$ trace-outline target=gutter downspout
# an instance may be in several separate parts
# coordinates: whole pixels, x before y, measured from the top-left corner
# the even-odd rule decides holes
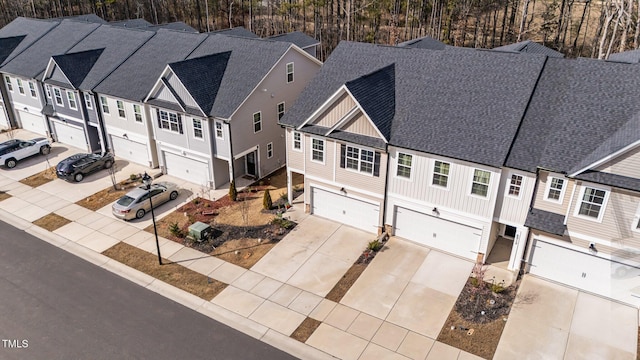
[[[230,164],[229,162],[230,178],[230,183],[233,182],[237,185],[235,182],[235,168],[234,163],[235,161],[233,153],[232,138],[231,129],[231,125],[228,119],[223,120],[223,122],[227,125],[228,137],[229,138],[228,145]]]
[[[384,149],[387,156],[386,172],[385,177],[385,183],[383,195],[382,214],[382,228],[381,233],[386,233],[386,226],[387,204],[388,192],[387,194],[388,188],[389,179],[390,165],[390,157],[388,149],[389,146],[387,142]],[[387,236],[391,236],[391,234],[387,234]]]
[[[5,114],[10,128],[17,128],[18,126],[15,118],[15,114],[13,108],[13,104],[10,100],[6,89],[5,76],[3,73],[0,77],[0,94],[2,97],[3,101],[2,101],[4,109]]]

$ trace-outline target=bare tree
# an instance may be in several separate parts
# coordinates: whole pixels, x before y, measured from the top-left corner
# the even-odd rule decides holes
[[[109,174],[112,185],[114,190],[119,190],[118,185],[118,183],[116,177],[116,172],[118,171],[117,166],[115,163],[112,166],[107,169],[108,174]]]

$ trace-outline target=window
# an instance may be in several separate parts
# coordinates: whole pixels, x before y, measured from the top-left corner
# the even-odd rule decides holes
[[[37,92],[35,86],[36,85],[32,82],[28,82],[28,84],[30,92],[31,97],[36,98],[37,98]]]
[[[100,96],[100,101],[103,113],[107,114],[111,113],[109,111],[108,103],[106,97],[102,96]]]
[[[488,190],[490,178],[490,172],[477,169],[475,169],[472,184],[471,194],[473,194],[485,197],[488,195]]]
[[[253,123],[254,133],[257,133],[261,131],[262,129],[262,123],[261,116],[261,112],[258,112],[253,114]]]
[[[75,95],[73,92],[69,91],[66,92],[70,108],[76,110],[77,108],[77,104],[75,99]]]
[[[293,132],[293,149],[296,150],[301,151],[302,145],[301,137],[301,133],[299,132]]]
[[[324,163],[324,140],[318,139],[313,139],[312,142],[312,160],[315,161]]]
[[[396,176],[401,177],[407,178],[411,178],[412,155],[402,153],[398,153],[398,160]]]
[[[85,104],[87,108],[88,109],[92,109],[92,106],[91,95],[87,93],[84,93],[84,98]]]
[[[135,119],[136,122],[140,122],[140,124],[143,120],[142,118],[141,107],[137,104],[133,104],[133,107]]]
[[[52,97],[51,87],[50,85],[46,85],[46,92],[47,98],[51,99]]]
[[[294,63],[287,63],[286,65],[287,83],[290,83],[294,81]]]
[[[223,127],[221,122],[217,121],[215,122],[215,126],[216,138],[224,139],[223,138]]]
[[[373,174],[374,170],[374,162],[375,156],[373,151],[358,148],[351,146],[342,145],[341,151],[342,155],[341,162],[341,167],[365,173],[369,174]]]
[[[547,195],[546,199],[551,201],[562,202],[562,192],[563,194],[565,180],[560,178],[551,177],[548,183],[548,188]]]
[[[640,220],[639,218],[636,224],[636,230],[640,230]]]
[[[194,117],[193,121],[193,125],[194,137],[199,139],[203,139],[203,136],[202,123],[200,119],[195,119]]]
[[[283,102],[278,104],[277,105],[277,112],[278,120],[280,120],[283,116],[285,113],[285,103]]]
[[[160,128],[178,133],[183,134],[182,122],[181,121],[181,116],[175,113],[170,113],[163,110],[159,110],[158,114],[159,116],[158,120]]]
[[[516,174],[512,174],[510,180],[509,188],[508,191],[508,195],[519,197],[522,184],[523,178],[522,176]]]
[[[587,187],[585,187],[580,206],[578,210],[578,214],[596,219],[600,219],[605,201],[607,192],[604,190]]]
[[[63,106],[63,100],[60,89],[58,88],[53,88],[54,92],[55,100],[56,104],[60,106]]]
[[[450,164],[445,162],[439,161],[435,161],[434,166],[434,170],[432,182],[432,185],[440,186],[446,188],[448,185],[448,175],[449,177]]]
[[[24,95],[25,93],[25,91],[23,85],[22,80],[18,78],[19,79],[16,79],[18,90],[20,94]]]
[[[9,76],[5,76],[5,80],[8,91],[13,92],[13,88],[12,84],[11,79]]]
[[[268,143],[267,146],[267,158],[272,158],[273,156],[273,143]]]
[[[124,118],[126,117],[126,114],[124,106],[123,101],[119,100],[116,101],[118,112],[119,117]]]

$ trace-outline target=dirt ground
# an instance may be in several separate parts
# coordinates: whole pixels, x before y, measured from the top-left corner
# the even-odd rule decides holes
[[[367,264],[365,263],[354,263],[327,295],[324,297],[327,299],[336,302],[340,302],[340,301],[366,268]]]
[[[45,184],[56,179],[56,175],[55,170],[52,166],[50,168],[38,173],[21,180],[20,179],[20,183],[33,187],[37,187]]]
[[[303,343],[306,342],[311,335],[319,326],[321,322],[312,318],[307,317],[290,336],[290,337]]]
[[[458,313],[454,311],[450,314],[441,331],[437,340],[486,359],[492,359],[506,323],[502,318],[483,324],[473,323],[462,319]],[[472,335],[467,335],[471,330],[473,330]]]
[[[131,182],[130,180],[126,180],[118,183],[118,190],[116,190],[111,186],[96,193],[86,198],[79,200],[76,204],[84,207],[90,210],[95,211],[117,200],[124,195],[130,190],[135,187],[141,184],[138,182]]]
[[[43,228],[51,232],[71,222],[71,221],[65,218],[54,213],[51,213],[32,222],[33,224]]]
[[[7,199],[11,197],[11,195],[3,191],[0,191],[0,201],[6,200]]]
[[[221,282],[191,270],[178,264],[170,262],[169,260],[163,259],[163,265],[159,265],[157,261],[157,256],[125,243],[121,242],[103,252],[104,255],[147,274],[155,278],[186,291],[208,301],[212,299],[223,290],[227,285]]]

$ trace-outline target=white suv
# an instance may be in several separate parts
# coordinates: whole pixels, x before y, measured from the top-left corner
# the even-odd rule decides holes
[[[45,138],[37,138],[30,140],[24,140],[14,139],[1,143],[0,144],[0,165],[4,165],[8,168],[14,168],[19,161],[31,156],[39,154],[46,155],[50,153],[51,149],[49,140]]]

